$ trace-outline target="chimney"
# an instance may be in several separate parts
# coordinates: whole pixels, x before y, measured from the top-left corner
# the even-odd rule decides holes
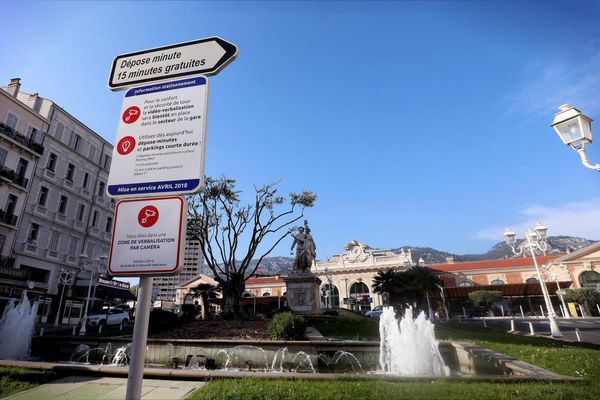
[[[14,97],[17,97],[21,85],[20,82],[20,78],[12,78],[10,81],[9,85],[7,87],[7,92]]]
[[[447,264],[454,264],[454,258],[452,256],[448,256],[447,258],[446,256],[446,260]]]

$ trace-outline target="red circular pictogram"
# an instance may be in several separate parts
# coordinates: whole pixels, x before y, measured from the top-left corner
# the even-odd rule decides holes
[[[122,119],[124,123],[129,124],[133,123],[137,121],[141,114],[141,111],[139,107],[135,106],[129,106],[124,112],[122,116]]]
[[[132,136],[124,136],[117,144],[117,152],[122,155],[126,155],[131,153],[134,149],[136,144],[135,138]]]
[[[149,205],[142,208],[138,214],[138,222],[142,227],[147,228],[153,226],[157,222],[159,218],[159,214],[158,210],[155,206]]]

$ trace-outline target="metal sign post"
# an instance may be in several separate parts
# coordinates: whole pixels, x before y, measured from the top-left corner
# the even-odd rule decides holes
[[[236,58],[238,50],[236,46],[216,36],[198,40],[120,55],[114,59],[108,82],[109,88],[114,91],[131,88],[124,97],[107,188],[109,197],[125,199],[116,204],[108,271],[117,276],[140,276],[140,282],[132,343],[132,351],[125,400],[139,400],[141,396],[149,317],[152,306],[153,276],[176,273],[182,263],[187,209],[185,199],[173,195],[197,193],[202,188],[204,172],[204,156],[206,144],[206,120],[208,97],[208,80],[204,75],[215,75]],[[172,195],[164,198],[150,197],[160,195]]]
[[[131,362],[129,368],[128,379],[126,393],[126,400],[139,400],[141,397],[146,349],[147,337],[149,321],[149,316],[151,309],[151,301],[153,281],[153,277],[144,276],[140,278],[140,282],[138,290],[138,297],[137,308],[135,314],[135,320],[132,344]]]

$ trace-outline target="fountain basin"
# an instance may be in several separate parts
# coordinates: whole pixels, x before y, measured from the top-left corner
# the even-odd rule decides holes
[[[303,379],[313,373],[309,367],[298,368],[299,361],[296,357],[298,353],[303,353],[323,380],[331,376],[340,376],[336,372],[349,372],[348,376],[354,376],[361,372],[360,377],[389,377],[393,379],[416,378],[420,377],[400,377],[396,375],[377,373],[379,354],[379,342],[335,341],[280,341],[180,340],[148,339],[148,350],[145,364],[156,368],[146,368],[147,376],[156,378],[156,374],[181,378],[198,379],[222,377],[251,376],[286,377],[291,369],[301,373]],[[438,346],[445,364],[450,368],[451,377],[465,377],[481,379],[492,379],[571,380],[575,378],[565,377],[505,355],[464,342],[441,341]],[[114,350],[131,342],[129,338],[118,338],[54,337],[35,337],[32,343],[32,356],[38,359],[50,361],[69,360],[74,350],[82,343],[92,348],[106,348],[109,343]],[[64,369],[66,365],[82,373],[121,374],[119,367],[104,365],[81,365],[57,363]],[[215,361],[216,370],[207,370],[203,368],[188,369],[184,364],[188,356],[198,356]],[[361,365],[363,371],[356,371],[356,365],[349,359],[334,368],[324,362],[340,351],[351,353]],[[287,349],[285,356],[281,358],[281,369],[278,360],[274,369],[274,361],[283,348]],[[223,352],[235,355],[236,359],[226,366],[226,358]],[[181,368],[173,369],[173,357],[181,359]],[[248,361],[251,365],[251,372],[248,372]],[[289,375],[298,378],[298,372]]]

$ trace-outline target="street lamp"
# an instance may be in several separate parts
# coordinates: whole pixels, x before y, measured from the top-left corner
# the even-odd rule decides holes
[[[586,167],[600,172],[600,164],[591,164],[588,159],[586,153],[586,146],[592,142],[592,129],[591,127],[592,119],[581,113],[580,111],[569,104],[564,104],[559,107],[559,111],[555,116],[551,125],[555,130],[564,144],[568,145],[578,152],[581,158],[582,164]]]
[[[54,327],[58,327],[60,318],[61,308],[63,298],[64,294],[65,286],[70,286],[73,282],[75,276],[74,272],[60,267],[59,273],[58,284],[62,284],[62,288],[61,295],[59,301],[58,308],[54,323]]]
[[[325,294],[326,302],[326,309],[331,308],[332,308],[332,304],[331,295],[333,293],[332,284],[332,272],[326,267],[324,270],[328,284],[328,289]]]
[[[526,250],[530,252],[532,256],[538,278],[542,291],[548,314],[548,318],[550,322],[551,334],[554,337],[562,337],[556,318],[549,294],[538,265],[536,255],[536,249],[544,253],[547,251],[547,227],[538,222],[533,230],[529,229],[526,234],[526,239],[517,248],[516,233],[508,228],[506,228],[504,235],[505,242],[510,246],[515,255],[521,255]]]
[[[550,266],[545,266],[545,270],[548,276],[553,280],[554,280],[557,286],[557,290],[556,292],[558,295],[562,305],[563,316],[568,319],[570,318],[570,314],[567,307],[563,296],[564,292],[560,287],[558,276],[558,275],[555,270],[550,270]]]

